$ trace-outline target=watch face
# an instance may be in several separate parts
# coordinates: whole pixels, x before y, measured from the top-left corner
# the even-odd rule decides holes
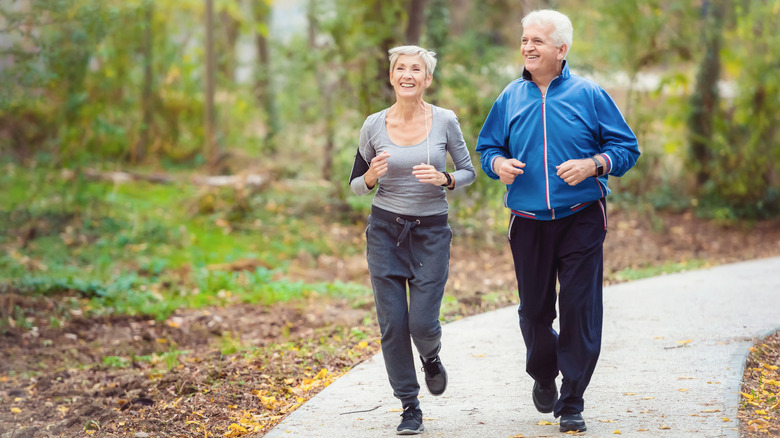
[[[603,166],[599,160],[594,157],[591,157],[597,167],[597,176],[602,176],[603,174]]]

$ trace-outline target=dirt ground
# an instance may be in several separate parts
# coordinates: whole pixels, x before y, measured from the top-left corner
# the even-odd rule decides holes
[[[371,297],[350,300],[313,296],[297,302],[267,307],[249,304],[179,311],[164,322],[137,316],[94,316],[77,296],[25,297],[6,289],[0,296],[0,308],[9,309],[16,305],[26,309],[26,322],[0,325],[0,438],[100,436],[261,436],[288,414],[343,373],[378,350],[378,336]],[[758,223],[749,228],[721,226],[684,214],[666,214],[652,218],[616,212],[610,214],[610,228],[605,245],[605,280],[608,284],[626,280],[623,271],[705,259],[705,266],[780,255],[780,221]],[[500,245],[494,250],[475,250],[455,237],[451,262],[451,275],[443,309],[446,321],[516,303],[513,272],[508,247]],[[345,260],[323,257],[313,260],[304,255],[290,270],[294,280],[367,282],[367,272],[362,255]],[[746,373],[746,388],[756,387],[761,375]],[[748,409],[740,413],[741,424],[759,415]],[[349,238],[363,231],[361,226],[340,231]],[[745,428],[743,437],[766,436],[753,434]],[[766,348],[779,350],[776,340]],[[771,419],[777,425],[777,410]]]
[[[754,438],[772,436],[780,436],[780,333],[779,331],[754,344],[751,349],[746,360],[742,384],[742,392],[741,403],[738,415],[740,436],[744,438]]]

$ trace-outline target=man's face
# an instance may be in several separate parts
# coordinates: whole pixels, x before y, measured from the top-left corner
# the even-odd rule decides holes
[[[524,61],[526,69],[534,76],[540,76],[557,75],[561,67],[561,63],[566,53],[567,48],[565,44],[560,47],[556,47],[551,36],[553,29],[552,25],[529,25],[524,30],[522,38],[522,44],[521,51]]]

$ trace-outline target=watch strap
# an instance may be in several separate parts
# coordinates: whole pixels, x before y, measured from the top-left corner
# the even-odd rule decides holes
[[[441,186],[445,187],[449,187],[452,183],[452,179],[448,172],[442,172],[446,178],[446,183]]]

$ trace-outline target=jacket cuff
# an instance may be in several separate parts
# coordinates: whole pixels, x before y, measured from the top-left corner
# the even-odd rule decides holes
[[[600,155],[602,156],[605,161],[606,164],[605,169],[605,174],[610,174],[613,168],[613,162],[611,158],[605,153],[601,153]]]

